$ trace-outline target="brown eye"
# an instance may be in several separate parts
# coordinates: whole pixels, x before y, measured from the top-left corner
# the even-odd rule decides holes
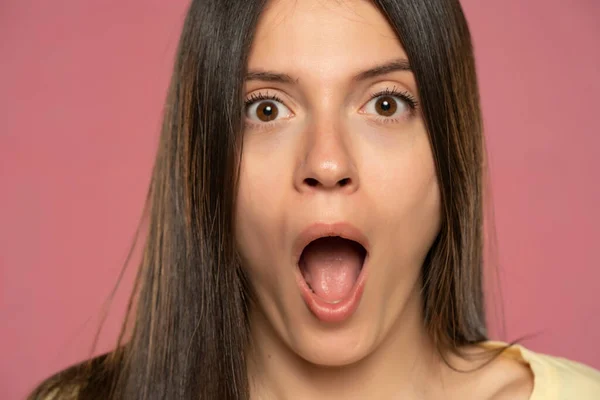
[[[375,104],[375,109],[378,114],[388,117],[394,115],[398,108],[397,104],[397,100],[390,96],[383,96],[378,98]]]
[[[266,102],[259,103],[256,112],[258,119],[264,122],[272,121],[276,118],[278,114],[278,110],[277,106],[274,102],[268,101],[264,101]]]
[[[361,112],[378,118],[383,121],[398,121],[409,117],[412,111],[416,107],[416,103],[407,95],[401,93],[397,95],[384,93],[374,97],[363,106]]]
[[[257,99],[255,100],[251,100],[247,102],[246,111],[246,117],[254,123],[268,123],[278,119],[290,117],[292,114],[290,110],[280,101],[272,99]]]

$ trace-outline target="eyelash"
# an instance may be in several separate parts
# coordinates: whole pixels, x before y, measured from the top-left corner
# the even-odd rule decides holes
[[[278,96],[274,95],[269,95],[268,92],[264,95],[261,93],[256,94],[256,93],[251,94],[250,97],[245,100],[245,106],[246,108],[255,103],[259,101],[266,100],[273,100],[282,103],[284,103]]]
[[[415,112],[419,104],[416,98],[412,94],[407,91],[403,91],[399,90],[395,87],[385,89],[372,94],[366,104],[374,99],[384,96],[396,97],[404,101],[408,105],[410,116],[414,115]],[[380,123],[396,123],[402,121],[403,117],[396,118],[386,117],[379,116],[374,118]]]
[[[284,104],[282,99],[276,95],[267,93],[266,91],[266,95],[260,92],[251,94],[245,101],[245,110],[252,105],[257,102],[265,100],[272,100]],[[280,121],[273,121],[265,123],[259,123],[248,121],[244,123],[252,127],[252,129],[267,129],[271,128],[275,124],[276,124]]]
[[[414,96],[410,93],[406,91],[399,91],[394,87],[391,89],[387,88],[381,91],[375,93],[371,95],[369,101],[382,96],[390,96],[397,97],[405,101],[408,105],[411,110],[415,110],[418,106],[418,102]]]
[[[367,103],[376,98],[383,96],[397,97],[406,102],[410,110],[411,116],[418,107],[418,102],[412,94],[406,91],[398,91],[395,86],[392,88],[387,88],[378,92],[371,94]],[[251,94],[245,101],[245,109],[257,102],[265,100],[272,100],[284,104],[283,100],[276,95],[267,93],[265,94],[259,92]],[[390,123],[399,122],[401,118],[379,117],[375,117],[379,122],[386,123]],[[251,125],[258,126],[272,125],[276,122],[262,123],[250,123]]]

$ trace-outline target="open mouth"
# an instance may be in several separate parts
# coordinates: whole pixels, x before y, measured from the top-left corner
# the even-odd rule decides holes
[[[307,285],[314,294],[325,302],[333,304],[340,302],[349,296],[356,283],[364,264],[367,253],[366,249],[358,242],[338,236],[319,237],[311,242],[303,249],[298,263],[300,271]]]

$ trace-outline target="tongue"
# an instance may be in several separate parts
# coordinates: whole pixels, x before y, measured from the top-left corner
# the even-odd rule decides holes
[[[344,299],[350,292],[359,274],[364,258],[361,246],[354,242],[338,237],[330,237],[317,240],[306,247],[303,253],[301,263],[301,269],[305,279],[316,295],[329,302],[334,302]]]

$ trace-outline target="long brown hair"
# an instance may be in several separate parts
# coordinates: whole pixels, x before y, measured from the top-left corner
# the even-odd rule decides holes
[[[243,88],[247,59],[257,21],[266,3],[262,0],[193,0],[185,21],[166,105],[163,128],[147,200],[147,230],[143,239],[144,248],[128,318],[115,351],[62,372],[39,386],[30,398],[44,398],[53,393],[59,398],[104,399],[248,399],[249,391],[244,354],[248,343],[248,307],[252,306],[252,297],[234,245],[233,214],[242,146]],[[458,0],[374,0],[375,4],[387,18],[403,44],[415,76],[437,170],[442,202],[442,226],[422,268],[425,323],[440,352],[449,350],[459,354],[461,347],[486,340],[482,275],[483,253],[483,133],[473,51],[468,27]]]

